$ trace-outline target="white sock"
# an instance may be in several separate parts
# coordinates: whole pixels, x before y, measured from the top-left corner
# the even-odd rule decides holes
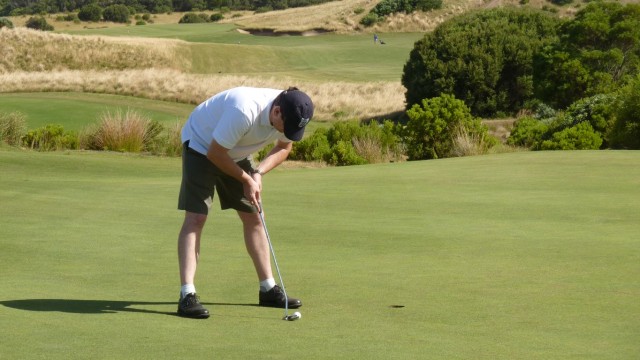
[[[196,293],[196,290],[194,284],[186,284],[181,286],[181,296],[184,297],[188,294],[191,293]]]
[[[262,281],[260,281],[260,291],[263,292],[267,292],[273,288],[276,284],[274,279],[273,278],[269,278]]]

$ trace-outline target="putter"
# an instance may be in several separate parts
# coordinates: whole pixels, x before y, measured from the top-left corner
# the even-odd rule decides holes
[[[288,314],[288,298],[285,286],[277,261],[274,250],[267,228],[263,213],[263,208],[262,203],[259,203],[259,214],[272,256],[280,282],[285,299],[285,308],[283,320],[292,321],[300,319],[299,311],[291,315]]]

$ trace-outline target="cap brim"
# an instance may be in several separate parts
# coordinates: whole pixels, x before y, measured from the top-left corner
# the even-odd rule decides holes
[[[300,141],[303,137],[305,129],[305,127],[300,128],[300,127],[294,125],[292,126],[288,126],[285,123],[285,127],[284,132],[286,138],[292,141]]]

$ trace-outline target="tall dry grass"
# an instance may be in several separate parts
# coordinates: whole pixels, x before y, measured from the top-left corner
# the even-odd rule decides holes
[[[27,130],[26,116],[19,112],[13,112],[9,113],[0,113],[0,143],[4,142],[15,147],[20,144],[22,136],[24,136]]]
[[[24,28],[8,29],[2,28],[0,34],[0,92],[46,92],[50,91],[73,92],[88,92],[134,96],[152,99],[197,104],[219,91],[238,86],[268,87],[282,89],[295,85],[310,94],[316,106],[316,120],[330,121],[351,118],[383,118],[404,110],[404,88],[399,82],[383,82],[353,83],[337,81],[333,82],[301,82],[283,77],[273,78],[230,75],[213,75],[192,74],[182,71],[190,68],[188,49],[181,41],[159,39],[86,36],[74,36],[37,31]]]
[[[26,28],[16,27],[15,29],[1,28],[0,34],[0,75],[16,71],[45,71],[99,69],[110,70],[162,68],[180,69],[187,65],[177,49],[183,42],[176,40],[87,36],[76,36],[31,30]]]
[[[218,92],[231,87],[242,86],[268,87],[282,89],[295,85],[309,94],[316,106],[315,118],[319,120],[332,121],[338,113],[341,117],[354,118],[369,118],[387,115],[404,109],[404,87],[398,82],[349,83],[345,82],[296,82],[281,78],[259,78],[243,76],[186,74],[176,70],[164,69],[128,70],[119,71],[107,70],[103,71],[93,70],[65,70],[42,72],[30,72],[22,71],[0,74],[0,92],[24,92],[53,91],[88,92],[134,96],[152,99],[197,104]]]

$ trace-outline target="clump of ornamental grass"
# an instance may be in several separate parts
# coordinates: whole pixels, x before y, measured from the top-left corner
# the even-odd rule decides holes
[[[14,146],[20,145],[21,139],[25,134],[27,129],[26,116],[20,112],[12,112],[10,113],[0,113],[0,141],[8,144]]]
[[[133,110],[129,109],[124,112],[121,108],[114,111],[106,111],[100,115],[99,123],[83,131],[80,142],[82,147],[91,150],[108,150],[113,151],[138,153],[143,151],[150,138],[150,128],[151,120],[143,115]]]

